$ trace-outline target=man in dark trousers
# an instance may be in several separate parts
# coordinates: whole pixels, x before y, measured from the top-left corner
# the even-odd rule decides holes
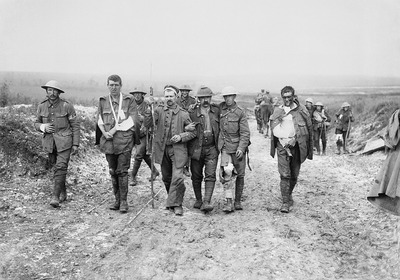
[[[183,168],[188,159],[187,147],[186,142],[196,137],[196,133],[185,131],[185,127],[192,122],[187,111],[180,107],[176,102],[179,90],[175,86],[167,85],[164,89],[164,93],[165,105],[159,105],[154,111],[154,117],[149,107],[146,111],[144,122],[146,127],[153,127],[153,117],[155,125],[154,149],[153,154],[155,163],[161,164],[162,179],[165,185],[168,195],[167,201],[166,205],[167,209],[173,210],[176,215],[183,216],[183,210],[182,206],[185,190]],[[154,98],[150,98],[150,102],[154,103]]]
[[[247,117],[244,109],[237,105],[235,101],[236,97],[239,93],[234,87],[228,86],[221,91],[225,101],[220,104],[220,134],[218,138],[218,148],[221,152],[220,175],[220,180],[223,185],[226,200],[223,211],[227,213],[243,209],[241,202],[242,195],[244,187],[244,182],[246,163],[246,155],[250,141],[250,132]],[[233,204],[233,196],[236,198]],[[235,195],[232,194],[235,189]]]
[[[69,160],[71,154],[76,154],[78,150],[80,137],[80,126],[73,105],[69,102],[60,98],[60,94],[64,93],[57,81],[52,80],[41,88],[46,89],[47,99],[40,103],[37,110],[37,115],[35,123],[35,128],[43,133],[42,143],[44,150],[48,153],[50,163],[53,165],[54,177],[53,198],[49,204],[54,207],[59,207],[59,203],[65,201],[67,197],[66,187],[65,183]]]
[[[132,180],[130,185],[135,186],[137,183],[137,179],[136,177],[142,161],[144,160],[150,169],[153,170],[150,180],[155,180],[159,173],[154,165],[152,169],[151,157],[148,153],[147,145],[149,144],[150,136],[148,130],[143,123],[145,111],[149,106],[149,102],[143,98],[147,94],[143,89],[136,88],[129,93],[133,95],[137,106],[138,116],[138,123],[139,129],[138,131],[139,135],[140,143],[136,145],[136,151],[135,158],[132,170],[131,175]]]
[[[282,203],[280,211],[284,213],[288,213],[290,208],[293,204],[292,193],[298,178],[301,165],[307,158],[312,160],[313,154],[313,129],[311,119],[307,108],[299,103],[295,96],[295,92],[294,88],[290,86],[286,86],[281,91],[281,96],[283,100],[283,105],[275,109],[271,119],[271,129],[272,133],[271,142],[271,149],[270,154],[274,158],[276,149],[278,157],[278,169],[280,176],[280,186],[282,198]]]
[[[122,81],[118,75],[110,75],[107,80],[107,85],[109,90],[109,94],[100,98],[99,101],[97,117],[97,124],[102,134],[100,140],[100,151],[106,155],[112,182],[113,191],[115,198],[115,203],[109,208],[112,210],[118,210],[122,213],[126,213],[128,209],[127,197],[128,193],[128,171],[130,167],[131,155],[134,144],[134,125],[137,121],[137,110],[136,103],[132,95],[121,93]]]
[[[189,108],[189,113],[192,120],[191,128],[186,127],[186,130],[191,131],[196,130],[197,137],[188,142],[189,157],[191,158],[191,165],[190,169],[192,174],[191,176],[193,189],[196,197],[196,201],[193,207],[200,209],[205,212],[213,211],[213,207],[211,203],[211,198],[214,190],[216,178],[216,171],[218,160],[219,151],[217,146],[219,134],[219,125],[220,111],[218,106],[210,103],[213,93],[210,88],[203,86],[199,88],[196,96],[201,103]],[[204,201],[202,195],[202,184],[203,178],[204,176],[205,186]]]

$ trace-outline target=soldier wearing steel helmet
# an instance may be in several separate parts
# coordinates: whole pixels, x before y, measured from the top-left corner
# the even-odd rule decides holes
[[[312,116],[315,109],[314,104],[314,102],[312,98],[307,98],[305,101],[305,107],[306,107],[308,111],[310,116]]]
[[[50,205],[56,208],[60,206],[59,203],[67,200],[66,183],[66,177],[70,156],[77,153],[79,145],[80,135],[80,127],[74,107],[70,102],[60,98],[60,94],[64,92],[57,81],[52,80],[41,87],[46,90],[47,99],[40,103],[37,109],[37,115],[35,123],[35,128],[44,134],[42,141],[43,148],[48,153],[50,162],[53,166],[54,174],[54,179],[53,196]]]
[[[315,105],[315,109],[312,116],[312,120],[314,133],[314,145],[316,148],[318,156],[319,155],[321,155],[321,151],[320,142],[322,142],[322,155],[326,155],[327,135],[327,128],[329,128],[330,123],[331,119],[327,111],[326,111],[322,102],[316,102]]]
[[[335,114],[336,116],[336,127],[335,131],[337,148],[337,154],[341,154],[341,149],[343,146],[343,151],[346,155],[348,152],[347,146],[347,142],[349,135],[351,126],[351,122],[354,122],[354,117],[352,111],[348,102],[344,102],[341,106],[341,109]]]
[[[246,155],[250,141],[250,132],[247,117],[244,109],[238,106],[235,101],[236,97],[239,93],[234,87],[228,86],[221,91],[225,101],[220,104],[220,134],[218,140],[218,148],[221,152],[220,175],[220,180],[223,184],[226,201],[223,210],[224,212],[229,213],[235,210],[243,210],[241,200],[244,187],[244,182],[246,162]],[[233,204],[233,197],[236,198]],[[232,193],[235,189],[235,194]]]
[[[192,91],[191,87],[190,86],[185,84],[180,87],[179,88],[180,97],[177,100],[177,104],[182,108],[188,111],[190,107],[195,105],[197,104],[197,100],[191,96],[190,95],[190,91]],[[189,158],[183,169],[185,176],[190,177],[191,175],[189,170],[190,162],[190,158]]]
[[[151,157],[149,153],[148,155],[148,150],[147,146],[149,142],[150,135],[148,132],[148,128],[145,127],[143,123],[144,118],[144,114],[146,110],[149,106],[149,102],[143,97],[148,93],[142,89],[138,88],[134,88],[133,90],[128,93],[132,94],[135,100],[138,113],[138,120],[137,127],[139,128],[137,132],[139,137],[139,144],[136,144],[136,149],[135,158],[133,166],[131,173],[131,181],[130,185],[133,186],[137,185],[137,180],[136,176],[143,160],[153,172],[151,176],[150,180],[155,180],[159,176],[159,172],[154,165],[152,167]]]
[[[205,212],[213,211],[211,200],[215,185],[216,177],[216,171],[218,160],[219,151],[217,146],[219,134],[219,125],[220,111],[219,106],[211,103],[213,93],[211,89],[205,86],[201,86],[198,90],[196,96],[200,103],[189,108],[189,113],[193,123],[185,129],[189,131],[196,131],[197,137],[188,142],[188,152],[191,159],[191,167],[190,165],[192,184],[196,199],[196,201],[193,207],[200,209]],[[205,184],[204,200],[202,194],[202,185],[203,177]]]

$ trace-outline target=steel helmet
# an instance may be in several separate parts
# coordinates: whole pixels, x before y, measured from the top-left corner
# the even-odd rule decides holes
[[[197,97],[211,97],[213,94],[212,90],[206,86],[201,86],[198,90],[196,96]]]
[[[322,102],[316,102],[315,106],[322,106],[323,107],[324,106]]]
[[[350,104],[348,102],[344,102],[341,106],[341,108],[348,107],[350,107]]]
[[[148,93],[139,87],[135,87],[132,91],[128,92],[133,95],[135,93],[143,93],[141,94],[145,95]]]
[[[178,89],[181,91],[192,91],[191,87],[188,85],[183,85]]]
[[[56,89],[62,93],[64,93],[64,92],[61,88],[58,82],[54,80],[52,80],[48,82],[47,81],[46,85],[40,86],[44,89],[47,90],[47,88],[52,88]]]
[[[310,103],[313,104],[314,103],[312,98],[307,98],[305,101]]]
[[[222,90],[222,96],[234,95],[238,95],[239,93],[235,88],[231,86],[226,86],[228,87],[224,87]]]

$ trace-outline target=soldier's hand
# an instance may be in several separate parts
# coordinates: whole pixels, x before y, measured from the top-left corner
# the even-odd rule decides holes
[[[78,152],[78,146],[74,146],[76,145],[72,146],[71,156],[72,155],[76,155]]]
[[[294,147],[296,143],[296,139],[292,139],[283,147],[286,148],[293,148]]]
[[[48,133],[54,133],[55,131],[55,129],[54,124],[50,123],[46,123],[44,127],[45,132]]]
[[[172,141],[170,142],[177,143],[181,141],[181,136],[179,135],[174,135],[170,140]]]
[[[236,152],[236,156],[238,160],[241,160],[243,157],[243,152],[241,150],[237,150]]]
[[[196,123],[194,122],[191,123],[186,126],[185,127],[185,131],[191,132],[195,131],[195,127]]]

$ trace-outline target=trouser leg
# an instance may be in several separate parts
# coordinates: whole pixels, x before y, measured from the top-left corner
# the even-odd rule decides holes
[[[125,173],[124,175],[118,176],[118,180],[120,195],[120,207],[119,209],[121,213],[125,213],[127,212],[129,207],[128,206],[127,200],[128,190],[128,177]]]
[[[66,177],[68,165],[70,159],[71,149],[68,149],[60,152],[54,151],[49,156],[50,161],[54,164],[54,179],[53,198],[50,204],[54,207],[59,207],[59,202],[65,201],[67,196],[66,191]]]

